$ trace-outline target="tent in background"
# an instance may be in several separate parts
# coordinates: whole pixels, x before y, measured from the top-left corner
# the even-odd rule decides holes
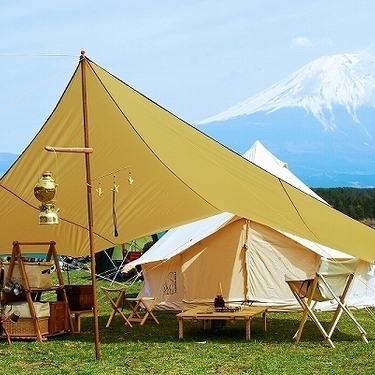
[[[294,235],[289,234],[237,216],[229,213],[224,213],[172,229],[144,255],[132,264],[142,265],[144,281],[140,296],[156,296],[159,310],[181,310],[201,304],[211,304],[217,292],[217,284],[221,283],[225,300],[232,303],[249,300],[257,304],[273,305],[275,310],[288,310],[300,308],[285,281],[286,276],[297,279],[304,279],[313,276],[321,256],[336,259],[350,259],[349,255]],[[274,156],[258,141],[243,155],[256,164],[318,199],[324,201],[287,169],[287,165]],[[361,261],[357,271],[357,276],[348,297],[349,306],[361,307],[375,304],[374,279],[371,275],[371,266],[365,261]],[[318,309],[332,309],[331,305],[319,302]]]
[[[108,280],[112,282],[116,281],[123,281],[120,270],[123,265],[124,261],[124,250],[122,245],[117,245],[113,247],[96,253],[95,256],[95,273],[97,278]]]
[[[146,249],[147,249],[159,240],[165,233],[165,231],[153,234],[139,239],[135,239],[125,244],[115,246],[96,253],[95,256],[95,267],[96,265],[95,273],[97,277],[108,280],[112,282],[117,281],[122,281],[127,280],[121,272],[124,265],[140,257]]]

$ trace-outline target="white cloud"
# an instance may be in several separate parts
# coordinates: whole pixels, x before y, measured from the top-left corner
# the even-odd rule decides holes
[[[304,47],[308,46],[327,45],[333,45],[332,41],[328,38],[324,38],[317,41],[310,40],[308,37],[297,37],[292,40],[291,45],[293,47],[300,47],[300,46]]]
[[[292,40],[292,46],[308,46],[312,45],[311,41],[306,37],[297,37]]]

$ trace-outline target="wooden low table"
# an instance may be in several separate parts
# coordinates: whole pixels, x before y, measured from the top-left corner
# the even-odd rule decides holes
[[[201,321],[205,330],[207,321],[218,320],[244,320],[245,322],[246,336],[246,340],[250,340],[251,334],[251,322],[252,318],[258,315],[262,315],[263,325],[264,332],[266,329],[266,316],[267,308],[261,307],[246,306],[241,308],[243,309],[236,311],[223,311],[217,312],[211,307],[200,307],[184,311],[176,315],[178,322],[179,335],[179,339],[183,339],[183,325],[184,321]]]
[[[80,333],[81,331],[81,315],[86,314],[93,314],[93,309],[89,310],[84,310],[70,311],[70,315],[74,315],[74,333]]]

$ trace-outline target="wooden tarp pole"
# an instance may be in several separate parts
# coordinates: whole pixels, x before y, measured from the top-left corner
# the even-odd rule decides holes
[[[90,156],[90,152],[85,152],[86,180],[87,196],[89,240],[91,263],[92,290],[93,294],[93,305],[95,349],[96,359],[100,359],[99,325],[98,322],[98,313],[96,293],[96,277],[95,256],[93,242],[93,213],[92,206],[91,179]],[[82,80],[82,93],[83,115],[84,141],[84,147],[89,148],[88,116],[87,105],[86,80],[86,71],[85,52],[81,51],[80,61]]]
[[[98,315],[98,310],[96,292],[95,253],[93,243],[93,214],[92,203],[91,180],[90,154],[94,151],[89,146],[88,121],[86,86],[86,75],[85,68],[86,70],[84,51],[81,51],[80,62],[82,81],[82,98],[84,142],[84,148],[66,148],[49,146],[45,146],[45,149],[50,152],[85,153],[86,186],[87,190],[87,200],[88,222],[89,243],[91,262],[92,291],[93,297],[94,334],[95,352],[96,359],[99,359],[101,355],[100,350]]]

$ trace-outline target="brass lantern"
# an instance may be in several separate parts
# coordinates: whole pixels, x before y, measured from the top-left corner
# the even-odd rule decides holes
[[[41,202],[39,218],[39,225],[55,225],[59,223],[57,212],[60,210],[55,208],[55,198],[58,184],[56,184],[53,178],[53,174],[48,171],[42,172],[42,174],[40,179],[34,188],[34,196]]]

